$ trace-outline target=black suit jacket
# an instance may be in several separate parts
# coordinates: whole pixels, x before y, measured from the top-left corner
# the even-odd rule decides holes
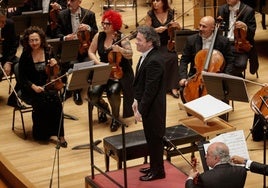
[[[65,9],[60,12],[58,16],[58,26],[54,35],[54,37],[61,38],[61,39],[65,36],[74,32],[72,30],[71,17],[71,13],[69,9]],[[95,13],[89,10],[82,8],[81,9],[81,16],[79,17],[83,18],[82,24],[83,23],[88,25],[91,27],[90,40],[92,40],[94,36],[98,31],[97,25],[96,22]],[[89,11],[88,13],[86,12]]]
[[[201,50],[202,50],[202,39],[200,35],[199,34],[195,34],[188,37],[184,48],[180,62],[179,71],[179,75],[180,79],[185,79],[189,76],[192,76],[196,71],[194,67],[195,65],[195,61],[194,59],[196,54]],[[222,36],[218,34],[215,41],[214,48],[216,50],[220,51],[224,57],[225,63],[224,67],[223,72],[227,74],[232,74],[234,61],[235,61],[229,42],[227,38]],[[188,74],[188,64],[191,63],[190,70]]]
[[[143,121],[144,129],[150,130],[150,134],[159,137],[163,137],[165,132],[166,110],[165,72],[164,62],[159,51],[156,49],[152,49],[148,54],[142,63],[140,68],[136,71],[136,75],[134,81],[134,97],[138,102],[138,109],[142,116]]]
[[[187,180],[185,184],[185,188],[243,188],[246,180],[247,172],[245,168],[240,166],[233,166],[227,163],[228,164],[222,164],[218,165],[214,168],[203,173],[198,176],[198,181],[196,185],[194,184],[193,180],[189,179]]]
[[[268,175],[268,165],[266,165],[253,161],[250,166],[250,170],[251,172],[265,175]]]

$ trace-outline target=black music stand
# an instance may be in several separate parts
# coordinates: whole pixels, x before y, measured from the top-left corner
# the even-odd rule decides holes
[[[22,12],[22,15],[14,16],[11,17],[11,18],[15,23],[15,30],[17,35],[21,35],[24,31],[26,29],[31,26],[37,26],[41,28],[45,31],[46,31],[48,23],[48,13],[43,13],[39,11],[30,11],[28,12]]]
[[[78,49],[79,45],[79,41],[78,40],[62,41],[58,38],[54,39],[48,39],[47,41],[52,47],[53,53],[54,53],[57,60],[58,61],[62,64],[67,63],[65,62],[75,61],[77,58],[77,54],[79,53],[75,50],[73,49]],[[64,114],[64,117],[68,119],[77,120],[78,120],[78,118],[68,114]]]
[[[74,90],[78,89],[91,87],[95,85],[101,85],[106,84],[110,74],[111,70],[111,66],[108,64],[104,64],[100,65],[95,65],[88,67],[81,67],[83,68],[77,70],[73,70],[73,72],[68,78],[68,84],[66,88],[68,90]],[[74,150],[81,149],[93,149],[99,152],[100,154],[103,151],[96,146],[97,145],[102,141],[98,141],[93,142],[93,135],[92,131],[93,123],[92,117],[93,103],[92,105],[90,101],[88,101],[88,110],[89,122],[89,126],[90,144],[85,144],[73,147],[72,149]]]
[[[228,75],[224,73],[214,73],[202,71],[202,76],[208,93],[218,99],[226,101],[229,100],[245,102],[249,102],[249,99],[246,86],[244,79],[239,77]]]

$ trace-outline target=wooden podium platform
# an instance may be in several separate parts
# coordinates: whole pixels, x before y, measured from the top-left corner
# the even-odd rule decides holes
[[[144,182],[139,180],[139,177],[143,175],[143,174],[139,172],[139,169],[144,167],[148,167],[148,164],[145,164],[127,168],[127,175],[128,173],[127,182],[128,188],[135,188],[139,187],[146,188],[161,188],[165,187],[172,188],[184,187],[187,176],[178,169],[168,161],[164,161],[165,170],[166,174],[166,178],[152,181],[148,182]],[[97,174],[93,180],[90,176],[86,176],[85,179],[85,188],[117,188],[119,187],[112,182],[106,177],[102,174]],[[119,170],[113,171],[112,171],[105,173],[108,175],[118,182],[118,183],[122,185],[123,188],[124,184],[124,174],[122,169]]]

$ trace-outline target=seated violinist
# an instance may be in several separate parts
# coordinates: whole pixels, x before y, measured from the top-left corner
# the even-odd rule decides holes
[[[212,43],[213,34],[215,29],[215,21],[213,17],[209,16],[204,16],[206,17],[201,18],[199,25],[199,33],[193,35],[188,37],[180,59],[179,74],[180,81],[178,82],[183,89],[188,84],[189,78],[197,73],[196,67],[204,67],[201,65],[205,65],[205,62],[201,62],[195,61],[195,57],[198,52],[204,49],[209,49]],[[217,33],[213,48],[214,50],[218,50],[223,56],[224,63],[221,68],[222,72],[228,74],[232,74],[233,65],[234,57],[230,49],[230,45],[228,39],[218,34]],[[185,99],[184,95],[181,89],[181,98],[183,103],[191,101]],[[192,88],[194,93],[194,91],[200,91],[200,89]],[[188,65],[190,62],[190,69],[188,73]],[[212,56],[211,58],[213,58],[213,54]],[[205,57],[202,59],[206,59]]]
[[[33,124],[32,131],[33,138],[36,140],[45,141],[49,141],[51,136],[56,136],[58,141],[59,146],[63,147],[67,147],[67,143],[64,137],[64,124],[63,119],[62,105],[58,90],[61,88],[47,87],[43,87],[49,81],[51,76],[56,76],[53,68],[57,68],[57,61],[54,59],[50,49],[47,44],[45,35],[44,31],[40,27],[32,26],[25,30],[22,40],[23,51],[20,58],[19,63],[19,77],[22,94],[22,98],[24,98],[31,104],[33,108],[32,115]],[[53,83],[47,86],[53,86]]]
[[[255,11],[249,6],[243,3],[239,0],[228,0],[226,4],[223,5],[218,8],[218,16],[220,16],[226,24],[224,26],[224,34],[226,38],[230,41],[231,45],[231,49],[235,57],[234,70],[234,75],[244,77],[243,72],[246,68],[248,59],[250,64],[250,70],[249,68],[251,74],[255,74],[257,72],[259,65],[256,47],[255,44],[254,39],[256,28]]]
[[[70,40],[75,40],[79,39],[80,43],[79,49],[77,49],[78,53],[77,60],[73,62],[62,62],[62,68],[63,74],[69,70],[69,68],[72,68],[73,63],[77,63],[81,62],[88,61],[88,49],[91,41],[94,36],[98,31],[96,22],[95,13],[91,11],[81,7],[82,0],[68,0],[67,5],[68,9],[63,10],[59,12],[57,26],[54,34],[53,32],[53,37],[58,38],[65,41]],[[81,97],[81,89],[73,91],[73,98],[74,102],[78,105],[82,105],[83,101]],[[79,37],[80,35],[86,37]]]
[[[127,37],[125,39],[123,34],[120,31],[122,24],[122,19],[120,14],[112,10],[108,10],[110,11],[106,11],[102,17],[102,21],[103,31],[96,34],[93,39],[88,52],[91,60],[94,60],[95,64],[108,63],[112,64],[116,67],[115,71],[112,71],[110,78],[105,85],[101,85],[95,86],[91,89],[89,89],[88,94],[90,100],[97,104],[109,112],[108,104],[102,99],[102,94],[105,90],[112,110],[112,114],[115,118],[119,119],[119,115],[121,100],[121,91],[123,91],[124,98],[123,101],[123,118],[133,116],[132,105],[133,99],[133,89],[132,85],[134,78],[134,74],[132,68],[132,57],[133,53],[132,50],[131,45]],[[112,132],[117,131],[119,123],[113,119],[110,128]],[[106,113],[102,112],[98,114],[99,122],[107,122]],[[100,58],[99,60],[96,53],[98,53]],[[114,55],[117,58],[113,58]],[[116,59],[116,62],[113,60]]]

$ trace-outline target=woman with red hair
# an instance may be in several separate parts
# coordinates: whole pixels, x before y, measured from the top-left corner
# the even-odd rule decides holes
[[[120,62],[116,62],[119,66],[117,70],[122,70],[122,77],[117,75],[118,71],[113,74],[111,74],[110,78],[105,85],[99,85],[89,89],[88,94],[89,97],[92,102],[97,104],[109,112],[108,104],[102,99],[102,94],[105,90],[111,107],[113,117],[110,128],[112,132],[116,131],[120,125],[115,119],[119,119],[119,115],[121,100],[121,90],[124,96],[123,103],[123,118],[133,116],[132,106],[131,106],[134,99],[133,94],[133,89],[132,85],[134,77],[134,74],[132,68],[132,57],[133,53],[132,50],[131,45],[127,37],[124,37],[120,30],[122,26],[122,19],[120,14],[112,10],[104,12],[101,23],[104,30],[95,35],[88,51],[89,56],[92,61],[93,59],[95,64],[109,63],[108,55],[113,52],[118,58],[118,55],[122,57]],[[107,120],[106,114],[103,112],[99,112],[98,117],[99,123],[106,122]],[[97,52],[99,57],[97,57]]]

